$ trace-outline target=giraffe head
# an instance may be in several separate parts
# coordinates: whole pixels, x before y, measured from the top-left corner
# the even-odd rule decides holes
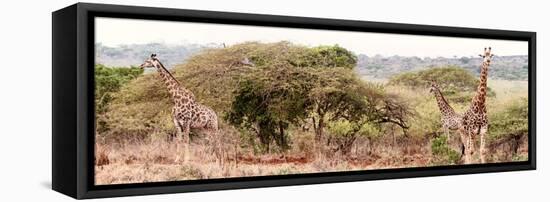
[[[140,65],[140,68],[144,69],[142,68],[156,67],[157,63],[158,65],[158,60],[156,56],[156,54],[152,54],[149,58],[145,60],[143,64]]]
[[[483,58],[483,62],[490,63],[493,56],[494,56],[491,52],[491,47],[487,47],[489,48],[484,48],[484,53],[479,55],[479,56]]]
[[[429,92],[432,93],[437,92],[439,90],[439,86],[438,85],[435,81],[436,80],[431,80],[430,83],[430,88]]]

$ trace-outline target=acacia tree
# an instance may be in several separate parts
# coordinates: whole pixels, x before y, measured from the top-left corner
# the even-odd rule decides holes
[[[358,78],[354,75],[352,71],[341,68],[327,68],[316,71],[318,78],[312,89],[308,94],[308,98],[312,104],[311,109],[312,113],[311,120],[314,127],[316,143],[319,143],[323,136],[327,120],[336,120],[340,118],[345,118],[351,121],[357,121],[366,111],[367,104],[366,106],[365,98],[368,94],[367,89],[363,88]]]
[[[269,145],[273,140],[282,150],[286,150],[289,146],[288,138],[285,132],[290,125],[304,119],[307,115],[310,104],[307,95],[312,86],[307,84],[316,78],[307,68],[296,68],[286,62],[282,61],[265,68],[259,69],[242,80],[239,84],[235,93],[236,95],[230,110],[227,114],[226,118],[228,122],[239,127],[252,130],[259,138],[260,142],[264,147],[264,151],[269,151]]]
[[[319,81],[329,78],[325,74],[329,68],[337,68],[332,73],[336,74],[341,70],[346,70],[344,74],[349,74],[349,70],[355,66],[357,59],[353,53],[339,46],[322,46],[311,48],[290,46],[284,42],[281,53],[270,54],[269,57],[250,57],[257,66],[254,73],[247,75],[239,84],[234,94],[236,95],[226,118],[231,124],[251,130],[256,133],[265,150],[269,150],[269,144],[273,141],[284,150],[288,147],[288,139],[285,134],[285,130],[292,124],[300,122],[308,118],[314,105],[311,92],[315,88],[320,91],[319,86],[333,84]]]
[[[337,135],[339,143],[337,143],[338,150],[347,149],[353,144],[358,135],[366,135],[365,126],[375,126],[379,130],[382,124],[391,124],[399,126],[405,133],[409,127],[407,123],[407,119],[412,113],[408,105],[397,96],[386,93],[381,85],[370,84],[360,80],[351,72],[344,74],[342,70],[336,73],[327,73],[323,74],[326,78],[321,81],[319,86],[311,91],[310,98],[313,104],[313,114],[311,118],[314,126],[316,145],[320,144],[320,141],[325,137],[324,130],[327,126],[327,122],[333,126],[334,123],[347,123],[345,133],[341,130],[331,131],[332,135]],[[331,144],[330,137],[327,143]]]
[[[411,116],[413,113],[411,109],[405,101],[400,97],[394,94],[387,94],[387,93],[382,96],[378,97],[378,100],[370,100],[369,103],[371,103],[371,107],[368,108],[372,110],[369,114],[369,120],[378,124],[383,124],[387,123],[396,125],[403,130],[404,135],[407,135],[407,130],[410,126],[407,122],[407,118]]]
[[[257,68],[254,72],[242,78],[235,92],[235,98],[226,117],[229,123],[239,127],[253,131],[258,137],[265,150],[269,151],[269,144],[273,141],[284,150],[288,145],[288,138],[285,132],[290,125],[310,120],[314,127],[316,145],[320,145],[320,140],[324,137],[324,133],[327,123],[340,120],[351,122],[369,121],[376,124],[389,123],[401,124],[402,128],[407,128],[405,121],[405,113],[399,113],[397,109],[405,109],[401,104],[385,97],[381,86],[369,85],[361,80],[352,69],[355,64],[356,60],[352,53],[338,46],[330,47],[325,46],[309,49],[300,49],[301,52],[287,55],[292,57],[278,60],[264,61],[259,64],[268,64]]]

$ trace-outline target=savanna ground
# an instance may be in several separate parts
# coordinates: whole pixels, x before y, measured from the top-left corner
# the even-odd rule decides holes
[[[96,108],[97,120],[95,184],[114,184],[289,174],[447,165],[461,164],[460,153],[460,141],[457,134],[452,132],[448,141],[441,128],[439,111],[434,96],[427,90],[425,80],[432,78],[441,83],[442,90],[457,112],[464,112],[477,85],[475,76],[456,67],[441,67],[418,72],[409,72],[386,79],[361,78],[352,70],[355,62],[353,55],[341,47],[333,46],[308,48],[286,43],[262,44],[247,43],[223,49],[208,50],[198,54],[173,70],[174,76],[187,88],[193,91],[198,101],[213,108],[220,118],[220,137],[208,137],[196,132],[192,133],[190,161],[186,163],[173,163],[177,156],[170,110],[171,105],[167,91],[155,72],[146,73],[136,68],[112,68],[96,65]],[[487,102],[490,125],[488,140],[489,162],[527,161],[527,82],[489,79],[490,94]],[[223,165],[216,162],[217,157],[214,153],[213,138],[222,138],[225,161]],[[255,63],[254,67],[234,65],[244,57],[248,57]],[[281,64],[281,60],[289,61]]]

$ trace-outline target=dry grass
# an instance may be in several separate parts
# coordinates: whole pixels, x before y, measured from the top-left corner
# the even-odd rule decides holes
[[[431,141],[438,133],[428,133],[424,131],[438,131],[437,127],[439,119],[431,117],[439,113],[433,99],[428,92],[421,92],[388,87],[388,91],[402,95],[409,98],[416,110],[416,119],[411,121],[412,127],[409,136],[404,136],[398,131],[384,131],[385,135],[376,139],[358,138],[353,145],[350,153],[346,155],[330,151],[326,148],[318,154],[314,152],[312,131],[293,130],[292,147],[284,153],[259,154],[247,143],[242,143],[237,132],[226,127],[222,127],[226,134],[222,136],[223,148],[226,154],[224,165],[217,163],[212,144],[208,137],[199,136],[192,139],[190,159],[189,163],[174,163],[177,156],[175,142],[166,139],[153,134],[140,138],[117,138],[111,141],[100,140],[96,145],[96,152],[95,181],[97,185],[206,179],[274,175],[361,170],[369,170],[391,168],[418,167],[435,166],[431,150]],[[522,161],[526,160],[527,152],[527,140],[523,139],[506,139],[491,143],[488,148],[489,154],[489,162],[499,162]],[[489,98],[490,113],[494,113],[519,97],[527,97],[526,83],[519,81],[515,82],[490,80],[489,85],[497,93],[497,97]],[[453,150],[460,151],[460,141],[456,135],[452,135],[448,143]],[[455,105],[458,111],[463,111],[465,106]]]
[[[103,144],[96,144],[95,151],[96,151],[95,156],[96,157],[95,161],[95,165],[97,166],[101,166],[105,165],[110,164],[110,161],[107,152],[108,152],[104,146],[101,145]]]
[[[359,140],[350,155],[343,156],[338,153],[327,155],[319,155],[315,157],[296,148],[284,154],[270,154],[256,155],[252,152],[242,148],[234,149],[233,145],[226,145],[227,159],[223,166],[216,162],[216,158],[207,141],[198,140],[191,145],[191,157],[189,163],[174,163],[176,156],[176,143],[163,139],[139,141],[135,140],[121,143],[98,144],[96,151],[100,159],[107,159],[107,161],[96,161],[95,173],[96,184],[115,184],[186,180],[273,175],[361,170],[408,167],[426,166],[430,160],[428,147],[419,148],[401,147],[402,144],[388,147],[384,146],[369,147],[360,145],[367,143]],[[303,142],[302,144],[306,151],[311,148],[307,147],[308,143]],[[309,137],[301,141],[309,141]]]
[[[98,144],[96,151],[97,157],[95,171],[95,179],[97,185],[189,180],[273,175],[361,170],[433,166],[429,138],[422,139],[399,137],[374,140],[358,139],[350,154],[344,156],[339,153],[325,152],[321,155],[314,155],[304,152],[310,150],[307,142],[310,138],[304,138],[298,146],[284,154],[256,154],[244,148],[236,147],[232,144],[225,144],[226,162],[223,166],[216,162],[216,157],[206,140],[197,140],[191,146],[191,157],[189,163],[173,163],[177,156],[175,143],[165,139],[147,140],[135,140],[122,143]],[[523,144],[520,147],[518,156],[501,151],[510,150],[499,145],[493,149],[493,162],[517,160],[522,160],[527,152]],[[453,148],[458,149],[458,141],[456,138],[450,142]]]

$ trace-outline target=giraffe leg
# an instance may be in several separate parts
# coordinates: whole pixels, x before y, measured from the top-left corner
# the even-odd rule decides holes
[[[472,146],[473,148],[472,142],[468,135],[466,138],[467,138],[465,149],[465,164],[471,164],[472,162],[472,158],[473,152],[471,152],[472,150]]]
[[[177,119],[174,118],[174,123],[177,131],[176,132],[176,136],[175,140],[176,146],[176,157],[174,161],[175,164],[179,163],[180,159],[181,150],[180,147],[183,133],[183,129],[177,120]]]
[[[464,129],[460,129],[459,131],[460,133],[461,141],[463,145],[463,150],[461,159],[463,164],[467,164],[471,162],[470,151],[470,143],[469,134]]]
[[[188,163],[190,158],[190,127],[187,123],[183,131],[183,135],[184,151],[184,163]]]
[[[446,135],[446,143],[448,144],[450,141],[449,129],[446,127],[444,127],[444,131]]]
[[[467,137],[466,154],[465,162],[466,164],[470,164],[473,163],[473,156],[475,149],[475,140],[474,135],[470,134],[468,134]]]
[[[460,159],[461,163],[465,163],[466,151],[467,139],[465,134],[463,130],[461,129],[459,129],[458,132],[460,137],[461,147],[461,154]]]
[[[481,129],[480,130],[480,157],[481,163],[486,163],[486,156],[485,158],[486,152],[486,136],[485,138],[488,128],[488,127],[486,124],[484,127],[483,125]]]
[[[460,150],[461,160],[463,160],[464,155],[465,157],[466,143],[466,139],[461,133],[460,136],[460,142],[459,146]]]

